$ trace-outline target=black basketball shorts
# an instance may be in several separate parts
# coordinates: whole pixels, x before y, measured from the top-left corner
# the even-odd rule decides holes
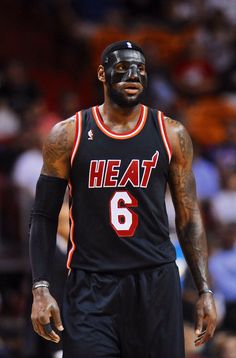
[[[102,273],[91,273],[73,269],[67,279],[63,308],[63,322],[64,326],[63,339],[63,358],[110,358],[114,357],[127,358],[184,358],[183,322],[182,317],[182,304],[178,270],[175,263],[171,263],[159,267],[155,269],[123,275],[118,275]]]

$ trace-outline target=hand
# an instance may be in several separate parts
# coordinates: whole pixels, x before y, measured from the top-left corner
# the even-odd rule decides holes
[[[31,317],[32,322],[33,326],[35,332],[47,340],[50,340],[56,343],[60,342],[60,337],[52,328],[50,324],[50,319],[52,319],[55,327],[60,331],[64,330],[61,319],[59,308],[57,303],[55,299],[51,295],[48,289],[49,288],[41,287],[33,290],[33,301]]]
[[[203,293],[199,298],[196,305],[196,318],[195,333],[198,337],[195,341],[195,346],[199,346],[203,344],[209,340],[213,335],[216,327],[217,319],[217,315],[214,301],[213,296],[211,293]]]

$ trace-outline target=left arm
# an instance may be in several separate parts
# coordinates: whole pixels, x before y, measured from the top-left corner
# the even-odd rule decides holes
[[[194,343],[199,346],[213,336],[216,324],[216,311],[212,293],[207,291],[209,290],[208,267],[208,257],[206,236],[197,200],[195,180],[192,170],[193,149],[191,140],[185,128],[179,123],[168,118],[166,120],[166,126],[169,139],[170,140],[173,152],[169,175],[169,185],[176,214],[176,227],[178,238],[195,283],[199,293],[199,297],[196,307],[196,333],[198,337]],[[206,327],[205,331],[202,330]]]

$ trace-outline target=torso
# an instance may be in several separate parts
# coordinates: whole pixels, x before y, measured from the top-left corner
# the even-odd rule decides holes
[[[105,125],[99,113],[98,107],[82,111],[77,116],[76,125],[78,129],[72,152],[70,178],[71,202],[71,240],[68,258],[68,266],[93,271],[115,271],[134,270],[157,266],[175,260],[175,251],[169,239],[168,224],[165,206],[165,193],[171,156],[171,150],[165,130],[163,115],[158,111],[142,106],[141,116],[131,131],[115,132]]]

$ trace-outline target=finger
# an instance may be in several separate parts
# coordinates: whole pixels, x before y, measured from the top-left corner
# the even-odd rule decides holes
[[[63,327],[61,318],[59,308],[52,307],[54,308],[51,311],[53,321],[55,326],[59,331],[63,331],[64,329],[64,327]]]
[[[206,330],[202,331],[198,336],[197,339],[201,338],[206,332]]]
[[[207,326],[206,331],[202,338],[204,344],[206,342],[213,336],[214,332],[214,325],[210,322],[208,322]]]
[[[36,323],[34,325],[35,329],[34,327],[36,333],[43,338],[47,340],[51,340],[50,338],[46,336],[44,331],[41,325]]]
[[[35,332],[35,333],[39,334],[37,325],[33,322],[32,321],[33,328]]]
[[[55,343],[59,343],[60,339],[60,336],[56,334],[56,332],[55,331],[51,331],[51,332],[52,333],[48,334],[48,338],[49,336],[51,340]]]
[[[211,336],[207,333],[206,333],[200,337],[198,337],[195,341],[195,346],[199,346],[203,344],[209,340]]]
[[[48,324],[44,324],[43,327],[44,331],[46,334],[50,334],[52,331],[53,330],[50,323],[46,323]]]
[[[56,343],[57,343],[60,341],[60,337],[52,330],[51,326],[50,321],[43,323],[40,322],[47,320],[43,317],[41,315],[40,319],[36,320],[37,328],[37,333],[44,338],[48,340],[50,340]],[[43,328],[46,327],[46,330]]]
[[[55,343],[58,343],[60,340],[60,338],[54,331],[50,331],[52,332],[48,334],[44,332],[43,328],[42,331],[41,329],[39,335],[45,339],[51,341]]]
[[[39,335],[48,340],[50,340],[56,343],[60,342],[60,338],[53,330],[50,323],[50,317],[52,314],[53,309],[49,310],[51,311],[46,310],[42,311],[37,320],[36,321],[37,325],[38,324]],[[45,329],[46,326],[46,331]]]
[[[43,325],[43,329],[47,337],[51,337],[49,338],[55,342],[59,342],[60,341],[60,337],[55,333],[50,323]]]
[[[201,333],[203,330],[203,316],[202,312],[200,313],[201,312],[197,312],[196,323],[195,330],[195,334],[197,335],[201,334]]]
[[[37,320],[32,320],[32,324],[35,332],[39,335],[41,336],[44,332],[42,330],[40,326],[41,325],[37,323]]]
[[[203,331],[199,334],[197,339],[195,341],[195,346],[198,346],[203,344],[207,342],[213,335],[213,326],[209,321],[205,330],[206,331]]]

